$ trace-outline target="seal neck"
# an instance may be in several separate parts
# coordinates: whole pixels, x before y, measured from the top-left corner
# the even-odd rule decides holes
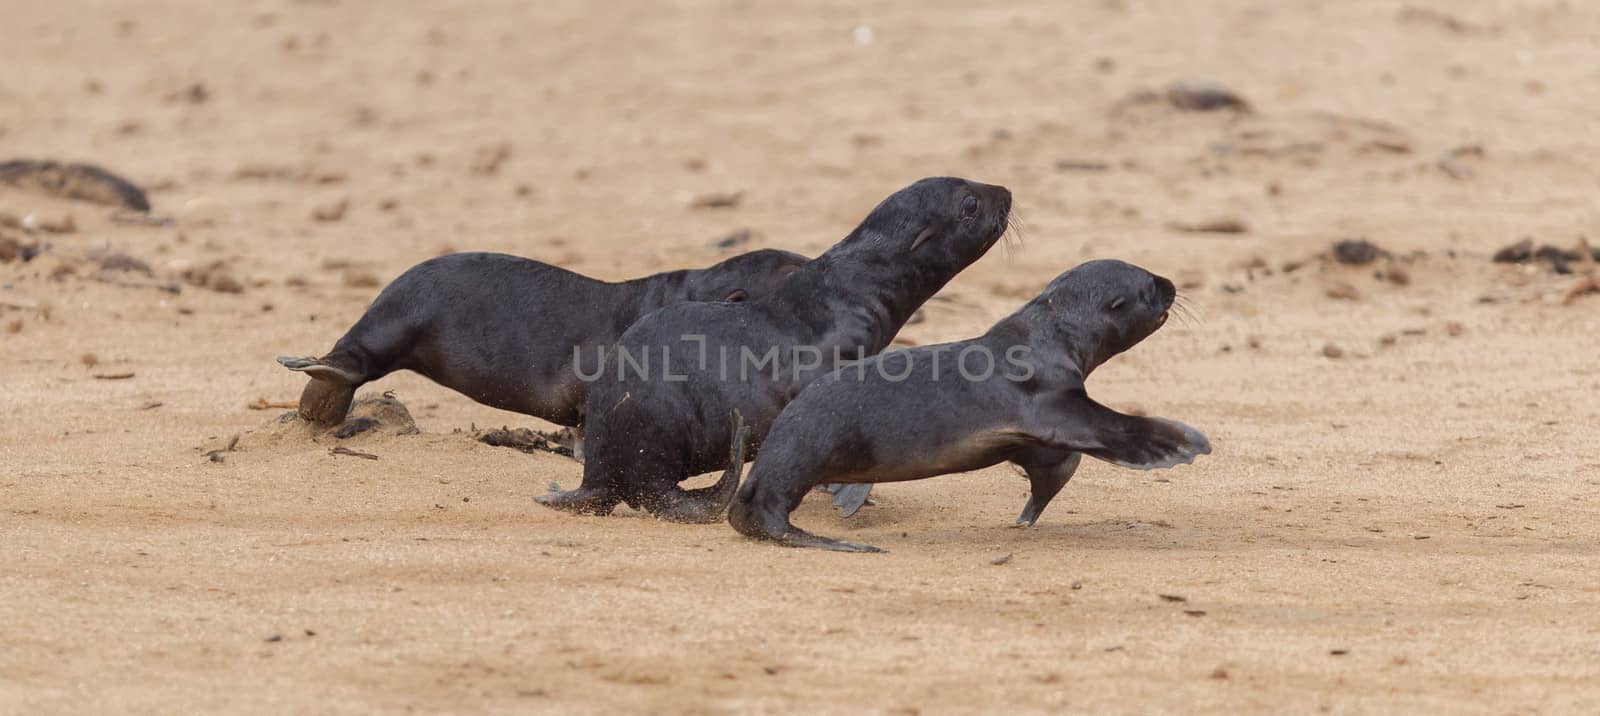
[[[806,341],[822,348],[835,348],[847,355],[856,350],[862,357],[882,351],[917,309],[967,265],[947,266],[925,260],[919,261],[891,245],[883,236],[859,235],[859,229],[848,238],[801,267],[770,299],[810,330]]]
[[[1068,381],[1075,375],[1079,380],[1087,379],[1100,362],[1095,350],[1099,342],[1089,327],[1076,320],[1062,320],[1054,314],[1056,310],[1046,301],[1035,299],[1021,309],[997,323],[985,334],[985,339],[996,340],[1010,346],[1024,346],[1028,348],[1027,360],[1034,368],[1035,374],[1049,382]]]

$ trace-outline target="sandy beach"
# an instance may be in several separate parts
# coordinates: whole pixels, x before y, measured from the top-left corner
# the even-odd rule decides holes
[[[1600,7],[1573,2],[876,2],[462,2],[394,6],[353,0],[11,3],[0,32],[0,157],[93,162],[147,189],[154,219],[0,182],[0,238],[38,255],[0,264],[0,713],[524,713],[1596,713],[1600,704],[1600,291],[1585,293],[1594,260],[1494,262],[1504,246],[1598,247]],[[815,255],[840,239],[885,195],[926,175],[958,175],[1011,188],[1021,231],[948,284],[898,340],[914,346],[977,335],[1082,260],[1117,257],[1174,279],[1195,311],[1094,373],[1089,393],[1119,409],[1180,419],[1208,433],[1216,451],[1190,466],[1144,474],[1089,460],[1034,529],[1011,527],[1029,487],[1009,466],[877,488],[874,505],[845,520],[819,495],[794,514],[804,529],[888,548],[884,556],[823,553],[752,543],[725,525],[675,526],[625,508],[608,518],[565,516],[532,503],[551,481],[576,486],[582,467],[567,457],[488,446],[473,438],[483,428],[553,426],[479,405],[411,373],[379,380],[414,416],[417,433],[380,430],[342,440],[282,421],[305,382],[272,358],[325,352],[388,281],[419,261],[450,251],[508,251],[609,280],[709,264],[741,250],[772,246]],[[1249,106],[1196,112],[1166,92],[1173,82],[1215,83]],[[1336,253],[1341,241],[1369,242],[1371,257]]]

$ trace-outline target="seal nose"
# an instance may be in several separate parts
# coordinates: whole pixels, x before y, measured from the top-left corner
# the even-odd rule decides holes
[[[1012,205],[1012,194],[1005,186],[993,185],[992,189],[999,212],[1003,216],[1008,214]]]
[[[997,230],[994,241],[998,241],[999,237],[1010,230],[1010,211],[1012,204],[1012,196],[1009,190],[1002,186],[996,185],[985,185],[985,193],[993,207],[991,219]]]
[[[1165,307],[1170,307],[1175,300],[1176,292],[1175,286],[1169,279],[1159,276],[1154,277],[1157,286],[1158,292]]]

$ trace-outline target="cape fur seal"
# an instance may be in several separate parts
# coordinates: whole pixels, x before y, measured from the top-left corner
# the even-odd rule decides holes
[[[808,258],[790,252],[766,249],[735,256],[705,269],[672,271],[616,283],[597,280],[539,261],[497,253],[471,252],[440,256],[415,265],[386,287],[358,320],[323,358],[278,357],[283,366],[311,375],[298,406],[302,417],[321,424],[336,424],[344,419],[357,387],[395,371],[411,369],[478,402],[568,426],[581,426],[588,383],[579,377],[575,363],[579,354],[591,357],[612,344],[635,321],[654,310],[686,302],[740,301],[765,295],[782,285]]]
[[[974,470],[1009,461],[1025,470],[1032,490],[1017,523],[1030,526],[1071,477],[1084,454],[1128,468],[1147,470],[1185,464],[1212,450],[1208,438],[1193,428],[1173,420],[1125,415],[1098,404],[1085,393],[1084,379],[1100,364],[1140,342],[1164,324],[1176,295],[1173,282],[1121,261],[1091,261],[1055,278],[1043,293],[977,339],[885,353],[839,369],[809,385],[775,421],[745,483],[738,489],[728,519],[744,535],[792,546],[868,552],[878,548],[814,535],[791,525],[788,517],[814,485],[905,481]]]
[[[954,178],[925,178],[885,198],[845,239],[802,267],[771,295],[741,303],[679,304],[642,318],[618,340],[616,360],[607,360],[588,397],[587,454],[581,487],[536,498],[543,505],[576,513],[609,514],[622,501],[668,520],[703,523],[720,519],[733,492],[729,479],[696,491],[684,491],[678,484],[690,476],[726,467],[730,449],[742,459],[745,449],[757,447],[784,406],[810,382],[842,361],[859,359],[882,351],[918,307],[995,244],[1007,229],[1012,196],[1005,188]],[[737,409],[749,427],[749,439],[731,447],[730,415]]]

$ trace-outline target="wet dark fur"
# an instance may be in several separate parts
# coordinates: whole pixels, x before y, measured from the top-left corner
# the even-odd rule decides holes
[[[795,546],[871,552],[876,548],[813,535],[793,526],[787,518],[814,486],[826,483],[854,484],[903,481],[974,470],[1009,461],[1024,469],[1033,491],[1018,523],[1031,525],[1073,474],[1082,453],[1136,470],[1170,467],[1211,451],[1209,443],[1198,431],[1175,421],[1122,415],[1096,403],[1085,394],[1084,380],[1095,367],[1147,337],[1163,324],[1176,296],[1172,282],[1119,261],[1095,261],[1061,275],[1041,295],[976,339],[883,354],[834,372],[812,383],[787,407],[772,426],[749,477],[737,492],[728,521],[743,534]],[[962,352],[968,352],[966,375],[961,370]],[[983,355],[995,357],[992,374]]]
[[[357,387],[398,370],[413,370],[480,403],[569,426],[580,426],[588,386],[574,370],[575,349],[592,362],[600,348],[610,346],[632,323],[651,311],[685,302],[736,300],[765,295],[781,285],[807,258],[797,254],[769,249],[736,256],[706,269],[673,271],[617,283],[603,282],[534,260],[496,253],[457,253],[430,259],[408,270],[382,291],[366,312],[322,359],[279,358],[284,365],[313,375],[302,396],[299,412],[310,421],[331,425],[342,421]]]
[[[811,380],[833,368],[835,354],[848,359],[872,355],[883,349],[917,308],[969,264],[981,257],[1006,231],[1011,195],[1003,188],[951,178],[922,179],[886,199],[845,239],[805,266],[772,296],[737,304],[684,304],[653,313],[629,329],[617,344],[635,356],[648,353],[654,361],[648,380],[631,371],[620,376],[615,361],[607,361],[607,373],[591,390],[588,405],[588,457],[579,489],[539,497],[541,504],[572,512],[607,514],[621,501],[673,521],[719,520],[726,503],[716,503],[717,488],[687,493],[677,484],[692,475],[723,468],[730,449],[730,415],[737,409],[750,428],[749,452],[753,453],[784,406]],[[725,348],[736,366],[740,348],[759,356],[776,349],[777,375],[769,367],[743,381],[735,367],[724,381],[717,360]],[[821,366],[796,366],[794,347],[809,346],[822,352]],[[663,355],[670,355],[670,375],[684,375],[683,381],[664,381]],[[708,366],[698,365],[702,343],[686,336],[702,336]]]

